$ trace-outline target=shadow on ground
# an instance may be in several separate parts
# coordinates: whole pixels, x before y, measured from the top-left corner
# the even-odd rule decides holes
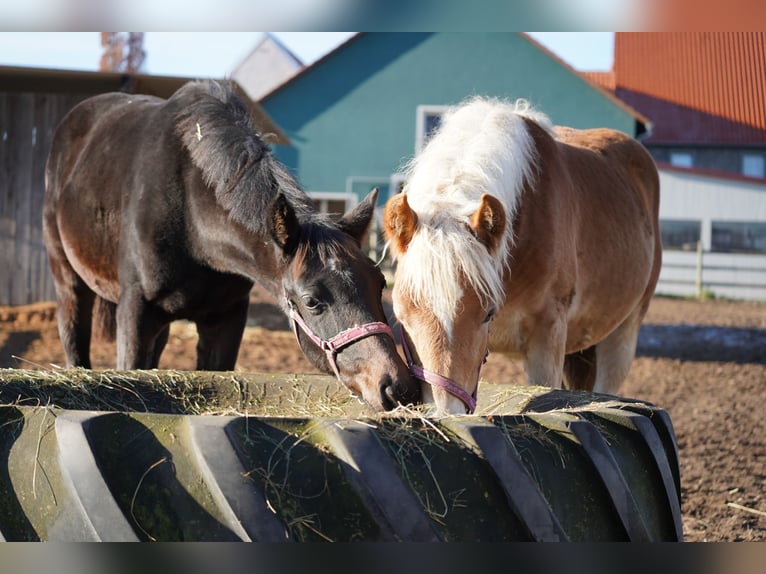
[[[36,340],[40,339],[40,333],[36,331],[19,331],[10,333],[4,343],[0,345],[0,368],[13,368],[18,367],[19,362],[13,356],[22,356]]]
[[[673,324],[645,324],[640,329],[636,356],[641,357],[664,358],[688,361],[715,362],[732,362],[740,364],[766,364],[766,329],[726,327],[703,325]]]

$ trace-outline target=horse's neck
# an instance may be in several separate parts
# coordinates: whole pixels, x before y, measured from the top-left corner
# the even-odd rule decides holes
[[[243,224],[232,220],[222,208],[208,199],[196,198],[187,205],[187,229],[194,258],[221,272],[244,276],[262,286],[272,295],[276,297],[281,295],[281,279],[285,266],[279,249],[265,229],[261,231],[246,228]]]

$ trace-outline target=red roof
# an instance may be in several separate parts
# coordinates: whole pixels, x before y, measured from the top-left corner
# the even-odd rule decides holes
[[[586,71],[580,73],[585,79],[598,86],[613,93],[616,88],[615,79],[615,75],[613,71]]]
[[[646,143],[753,145],[766,145],[766,32],[677,32],[627,33],[617,32],[615,36],[614,65],[615,95],[652,120],[653,130]]]

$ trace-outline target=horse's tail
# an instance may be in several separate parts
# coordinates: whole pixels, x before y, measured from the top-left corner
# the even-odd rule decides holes
[[[116,314],[117,306],[116,304],[96,295],[93,314],[93,324],[95,337],[103,341],[112,342],[116,341]]]

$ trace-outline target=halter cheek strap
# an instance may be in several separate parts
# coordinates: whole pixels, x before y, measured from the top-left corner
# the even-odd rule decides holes
[[[402,346],[404,352],[408,367],[414,377],[433,386],[440,388],[458,398],[465,404],[468,414],[474,414],[476,407],[476,401],[478,384],[472,395],[452,380],[443,376],[414,364],[408,344],[404,328],[400,326]],[[484,358],[479,368],[479,373],[482,365],[486,362],[489,353],[489,348],[487,347]]]
[[[387,324],[380,322],[373,322],[350,328],[339,333],[328,340],[322,339],[308,326],[297,311],[292,301],[286,298],[289,311],[289,316],[292,321],[294,334],[298,340],[298,327],[319,347],[324,351],[336,377],[340,380],[340,374],[337,362],[337,355],[339,351],[359,340],[372,335],[381,334],[388,335],[394,341],[393,333]]]

